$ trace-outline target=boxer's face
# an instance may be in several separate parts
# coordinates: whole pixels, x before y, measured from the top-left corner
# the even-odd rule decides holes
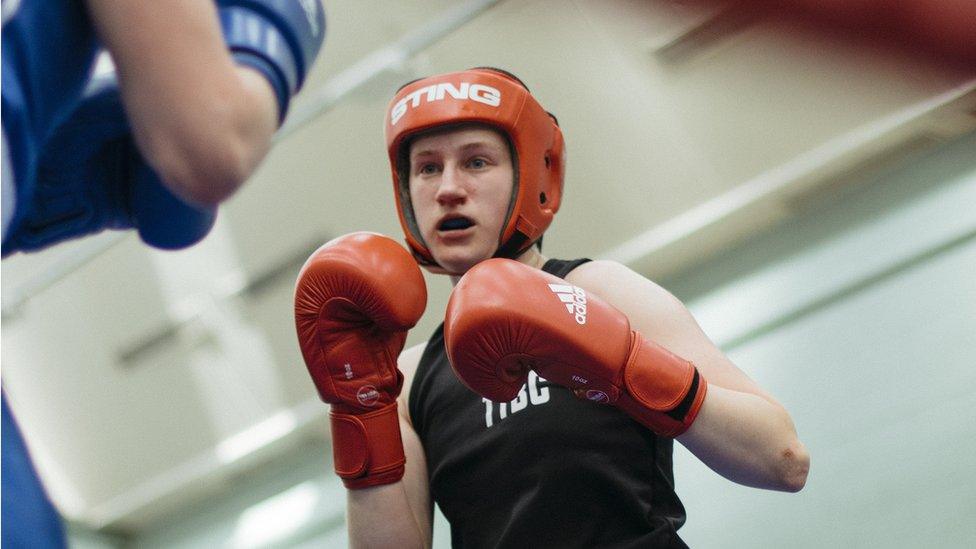
[[[514,173],[510,149],[504,136],[495,130],[482,126],[465,126],[422,136],[411,142],[409,188],[414,213],[420,231],[435,260],[449,272],[462,273],[477,263],[492,256],[499,245],[499,237],[511,199]]]

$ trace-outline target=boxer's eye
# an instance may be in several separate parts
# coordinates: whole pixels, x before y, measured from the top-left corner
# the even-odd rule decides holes
[[[416,172],[422,175],[432,175],[437,173],[438,169],[437,165],[430,163],[426,164],[422,164]]]

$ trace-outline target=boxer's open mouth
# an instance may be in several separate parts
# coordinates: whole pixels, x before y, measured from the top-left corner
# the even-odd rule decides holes
[[[462,216],[448,216],[440,222],[438,226],[438,231],[452,231],[463,230],[473,226],[475,223],[469,218]]]

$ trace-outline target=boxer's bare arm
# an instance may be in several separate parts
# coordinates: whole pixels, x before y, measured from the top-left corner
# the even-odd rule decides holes
[[[266,80],[256,72],[235,65],[223,41],[215,5],[212,1],[155,0],[148,2],[134,2],[127,0],[86,0],[94,25],[116,64],[123,99],[138,146],[149,163],[176,194],[198,204],[215,205],[232,194],[252,172],[267,153],[278,121],[277,104],[274,92]]]
[[[432,543],[432,503],[430,498],[424,450],[409,417],[408,397],[418,363],[426,343],[409,348],[401,353],[398,364],[404,375],[404,384],[398,400],[401,433],[406,461],[404,477],[398,483],[357,490],[349,490],[347,500],[347,517],[351,547],[430,547]]]
[[[594,261],[581,266],[570,273],[568,280],[610,303],[627,315],[633,329],[682,357],[692,361],[709,383],[705,400],[696,420],[678,440],[708,466],[726,478],[745,485],[777,490],[796,491],[804,486],[809,466],[809,455],[797,436],[792,420],[786,409],[732,363],[701,329],[686,307],[666,290],[618,263],[607,261]]]

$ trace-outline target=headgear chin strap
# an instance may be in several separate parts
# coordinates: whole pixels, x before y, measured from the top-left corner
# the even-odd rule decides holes
[[[407,243],[419,263],[436,272],[447,272],[437,264],[423,239],[414,215],[409,192],[409,157],[407,148],[413,135],[439,127],[471,123],[482,124],[498,129],[506,136],[512,149],[515,174],[512,202],[500,235],[495,257],[515,258],[530,248],[545,233],[560,205],[564,174],[564,140],[555,117],[546,112],[517,78],[501,69],[476,68],[470,70],[433,76],[413,81],[400,89],[391,102],[385,122],[385,134],[392,171],[397,210]]]

